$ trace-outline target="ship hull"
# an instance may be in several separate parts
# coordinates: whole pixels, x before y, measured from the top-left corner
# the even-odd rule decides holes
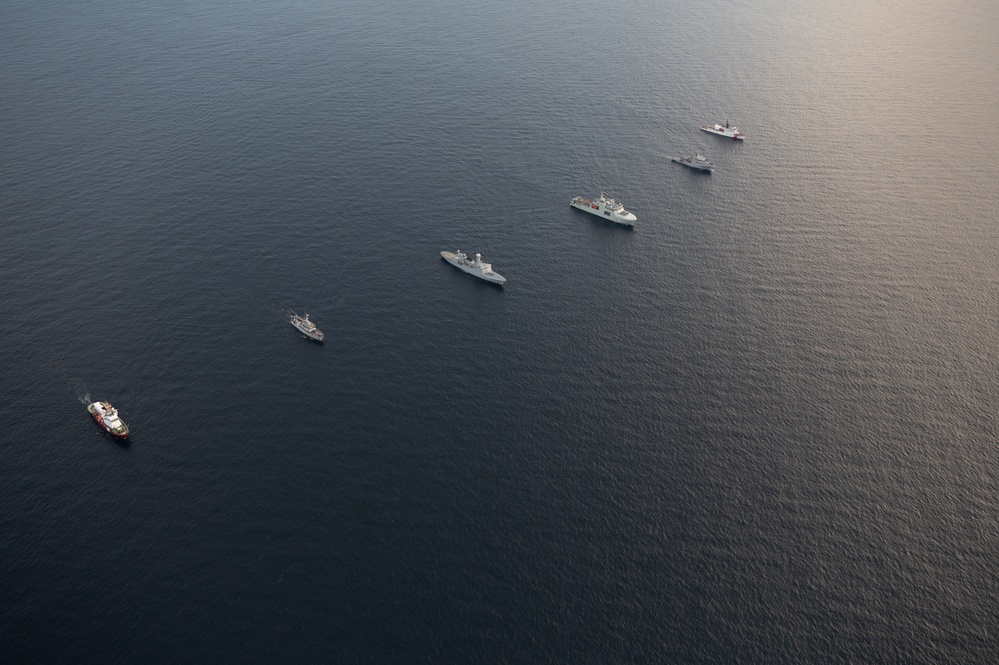
[[[673,161],[691,169],[709,174],[713,172],[713,166],[707,166],[695,163],[691,163],[681,159],[674,158]]]
[[[591,214],[601,219],[625,226],[632,227],[638,219],[635,216],[625,217],[618,215],[612,211],[596,209],[589,205],[574,201],[570,201],[570,205],[575,208]]]
[[[464,272],[487,282],[501,286],[505,285],[506,278],[496,273],[490,275],[483,273],[477,269],[473,269],[460,263],[456,255],[452,252],[442,251],[441,254],[442,258],[453,266]]]
[[[109,427],[105,422],[101,414],[97,412],[93,405],[89,405],[88,410],[97,424],[107,433],[116,438],[123,439],[127,439],[129,432],[127,426],[122,422],[123,431],[117,431]]]
[[[306,328],[301,318],[296,315],[293,315],[290,321],[291,325],[297,330],[310,339],[317,342],[323,343],[324,333],[313,325],[311,331],[308,326]],[[308,316],[306,313],[306,320]]]
[[[292,325],[300,332],[307,337],[312,340],[318,342],[322,342],[324,338],[324,335],[320,334],[311,333],[308,331],[301,328],[293,323]]]
[[[702,131],[726,138],[742,141],[745,137],[737,132],[731,132],[715,130],[714,128],[706,127],[701,127]]]

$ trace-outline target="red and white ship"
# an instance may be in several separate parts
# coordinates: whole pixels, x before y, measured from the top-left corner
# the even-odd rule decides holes
[[[740,131],[738,127],[730,126],[728,120],[723,127],[721,124],[707,125],[702,125],[700,129],[707,132],[736,140],[745,140],[744,136]]]
[[[100,401],[88,405],[88,410],[98,424],[113,436],[124,439],[128,437],[129,430],[125,424],[120,418],[116,409],[109,403],[105,401]]]

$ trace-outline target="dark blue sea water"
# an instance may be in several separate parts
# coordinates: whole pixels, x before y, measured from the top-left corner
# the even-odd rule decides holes
[[[999,648],[999,6],[992,0],[814,0],[456,2],[4,0],[0,13],[0,657],[10,663],[344,662],[537,663],[992,663]],[[570,209],[569,198],[606,190],[639,216],[632,231]],[[440,250],[480,251],[510,281],[501,290],[442,263]],[[118,446],[88,418],[86,398],[112,400],[134,432],[130,446]],[[676,151],[702,150],[718,167],[706,177],[669,162]],[[322,346],[300,337],[286,319],[307,310],[327,335]],[[697,131],[699,124],[730,119],[749,136],[737,144]]]

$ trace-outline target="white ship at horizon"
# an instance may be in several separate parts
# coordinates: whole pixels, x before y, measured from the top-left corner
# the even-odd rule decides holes
[[[744,140],[745,138],[737,127],[730,125],[727,119],[724,126],[717,123],[713,125],[703,125],[699,128],[703,131],[736,140]]]
[[[624,209],[623,203],[607,197],[602,191],[598,198],[593,199],[577,196],[569,201],[571,206],[615,223],[627,226],[633,226],[638,219],[634,214]]]
[[[440,252],[442,258],[452,265],[467,273],[491,283],[497,284],[503,286],[507,280],[506,278],[492,270],[491,264],[482,261],[481,254],[476,253],[474,260],[470,260],[460,249],[455,252],[443,251]]]

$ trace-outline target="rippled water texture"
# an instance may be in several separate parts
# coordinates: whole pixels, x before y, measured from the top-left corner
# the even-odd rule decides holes
[[[0,377],[0,650],[6,662],[120,662],[993,663],[999,650],[999,415],[999,235],[999,5],[991,0],[633,2],[270,2],[8,1],[0,9]],[[615,194],[639,217],[632,231],[569,208],[573,195]],[[88,418],[85,397],[111,400],[134,433],[129,447],[118,446]],[[443,263],[440,250],[478,252],[510,281],[500,290]],[[669,161],[677,151],[701,151],[717,165],[714,175],[697,174]],[[327,336],[319,346],[287,324],[291,311],[308,312]],[[729,119],[749,137],[739,144],[697,131],[698,125]]]

